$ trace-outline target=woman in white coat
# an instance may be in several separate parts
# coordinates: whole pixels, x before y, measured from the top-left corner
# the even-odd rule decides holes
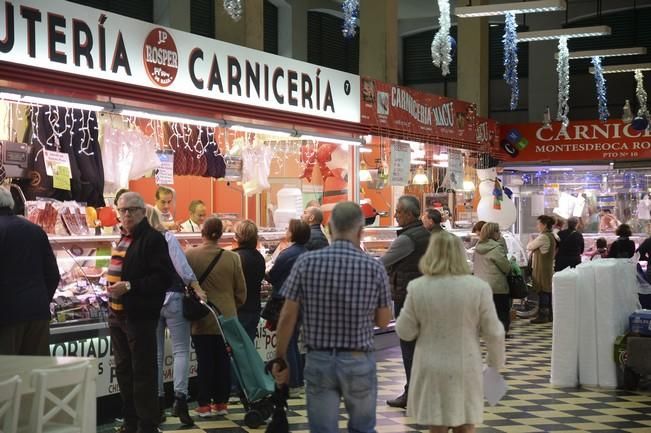
[[[400,338],[408,341],[416,340],[416,345],[409,389],[407,415],[414,418],[418,424],[430,426],[430,433],[446,433],[450,427],[457,433],[473,433],[476,425],[483,421],[483,385],[480,337],[486,342],[488,353],[486,359],[488,366],[498,369],[503,367],[505,358],[504,329],[497,316],[490,286],[485,282],[471,275],[462,242],[458,237],[447,232],[432,235],[426,252],[419,264],[423,276],[410,282],[407,289],[408,295],[396,325],[396,330]]]

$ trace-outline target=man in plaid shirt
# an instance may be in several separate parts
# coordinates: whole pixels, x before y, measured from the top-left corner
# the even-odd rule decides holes
[[[362,251],[360,245],[364,221],[360,206],[352,202],[341,202],[334,207],[329,225],[333,241],[329,247],[304,254],[297,260],[280,293],[287,299],[280,315],[277,331],[277,357],[283,360],[299,314],[303,324],[304,340],[308,350],[304,375],[306,383],[306,396],[310,431],[317,433],[338,433],[339,407],[342,396],[349,416],[348,431],[375,433],[377,388],[376,365],[374,350],[374,325],[386,328],[391,317],[388,278],[383,265]],[[287,384],[289,370],[276,363],[273,371],[278,384]]]

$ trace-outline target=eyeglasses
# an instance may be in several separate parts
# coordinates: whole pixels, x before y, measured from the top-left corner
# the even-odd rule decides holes
[[[132,214],[140,210],[145,209],[141,207],[126,207],[124,208],[119,208],[117,209],[120,214],[125,214],[127,213]]]

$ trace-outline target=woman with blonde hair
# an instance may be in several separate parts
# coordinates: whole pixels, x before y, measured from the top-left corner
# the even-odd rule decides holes
[[[504,327],[507,334],[510,326],[510,319],[511,301],[507,279],[511,266],[506,254],[506,250],[500,241],[501,237],[499,224],[491,222],[489,222],[482,226],[479,237],[479,241],[475,247],[473,259],[473,274],[490,285],[493,293],[493,300],[496,308],[497,314]]]
[[[408,399],[407,415],[414,418],[419,425],[430,425],[430,433],[446,433],[450,427],[456,433],[471,433],[475,431],[475,426],[483,421],[483,393],[481,337],[486,342],[488,366],[498,369],[504,366],[504,329],[497,316],[490,286],[485,282],[471,275],[461,239],[447,231],[432,235],[426,252],[420,261],[419,266],[423,276],[409,282],[407,298],[396,325],[396,331],[401,339],[416,342]]]
[[[165,328],[169,329],[172,342],[173,359],[174,399],[172,410],[173,416],[178,416],[183,425],[194,425],[193,421],[189,414],[187,406],[189,371],[190,333],[190,322],[182,315],[182,303],[185,285],[191,286],[201,299],[206,300],[206,294],[201,288],[180,244],[174,235],[163,226],[161,215],[155,207],[147,205],[145,212],[149,224],[155,229],[163,233],[168,246],[168,252],[176,273],[172,286],[167,290],[163,306],[161,310],[157,333],[158,392],[161,415],[161,423],[165,418],[165,397],[163,375],[163,371]]]

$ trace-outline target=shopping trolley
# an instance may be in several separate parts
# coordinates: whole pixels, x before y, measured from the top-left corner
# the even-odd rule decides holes
[[[241,393],[240,397],[246,412],[244,419],[246,426],[250,428],[256,428],[263,424],[272,414],[274,410],[274,402],[273,395],[275,387],[274,381],[271,375],[265,371],[265,366],[252,341],[241,325],[237,317],[225,318],[214,304],[209,302],[205,304],[214,318],[223,337],[232,369],[240,387]]]

